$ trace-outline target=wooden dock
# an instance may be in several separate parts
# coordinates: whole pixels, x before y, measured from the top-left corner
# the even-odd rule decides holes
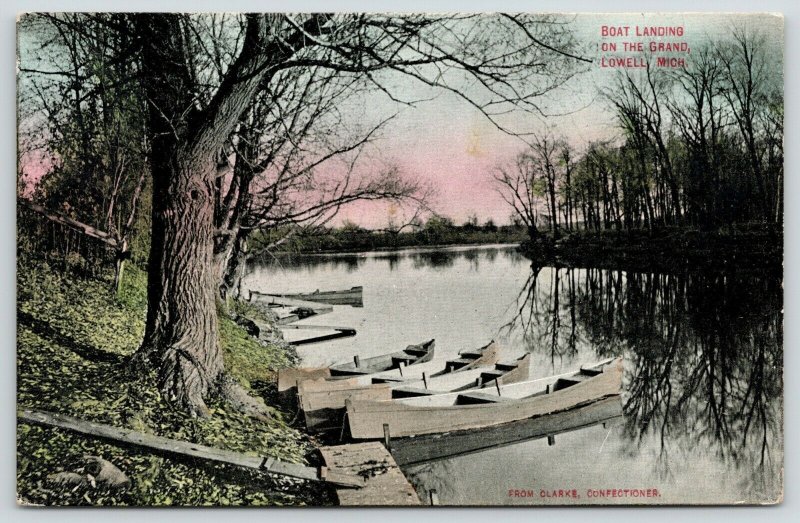
[[[336,492],[340,505],[347,506],[418,506],[422,504],[416,492],[397,465],[393,457],[379,441],[328,447],[322,447],[320,451],[329,470],[333,472],[349,476],[358,475],[365,478],[365,485],[359,489],[337,488]]]

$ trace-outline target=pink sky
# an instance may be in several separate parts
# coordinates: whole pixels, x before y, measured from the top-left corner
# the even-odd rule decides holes
[[[492,172],[499,165],[508,162],[525,147],[519,139],[501,132],[478,111],[453,94],[434,91],[409,77],[385,76],[385,83],[396,94],[407,100],[433,98],[414,107],[404,107],[377,93],[361,100],[352,109],[342,108],[342,112],[355,122],[378,121],[397,112],[370,153],[385,162],[394,162],[406,174],[426,181],[436,189],[437,196],[431,203],[435,211],[461,224],[474,213],[482,223],[491,218],[498,224],[507,223],[512,211],[497,193],[492,178]],[[619,134],[614,119],[598,96],[598,87],[607,84],[616,72],[600,68],[597,59],[590,71],[578,77],[543,103],[554,113],[569,113],[542,121],[527,114],[517,114],[511,117],[516,131],[542,131],[548,127],[554,133],[565,137],[579,153],[591,140],[616,138]],[[709,15],[664,14],[658,15],[629,14],[578,15],[573,25],[577,37],[589,45],[588,55],[596,59],[600,54],[600,26],[608,24],[634,26],[638,24],[681,25],[686,28],[686,39],[694,44],[702,42],[709,35],[717,36],[729,33],[731,27],[744,21],[741,17],[717,14]],[[386,227],[391,209],[386,204],[357,203],[343,209],[334,224],[348,220],[370,228]],[[746,19],[748,24],[757,26],[768,33],[777,49],[782,47],[782,19],[765,15]],[[42,168],[30,162],[24,171],[34,175]],[[396,216],[398,222],[404,217]]]
[[[405,172],[426,179],[438,189],[438,196],[433,206],[436,211],[461,224],[474,212],[481,223],[490,218],[497,223],[507,223],[512,211],[496,192],[490,173],[499,165],[510,161],[525,146],[520,140],[499,131],[479,112],[454,95],[444,94],[415,108],[404,109],[390,125],[379,147],[383,155],[395,159]],[[783,18],[769,15],[685,14],[633,14],[596,14],[576,15],[573,25],[577,38],[588,45],[587,55],[595,60],[589,71],[578,76],[543,103],[550,113],[562,115],[542,121],[525,114],[516,115],[513,130],[542,132],[548,127],[554,134],[565,137],[579,153],[593,140],[613,140],[621,134],[614,117],[599,95],[599,88],[609,85],[617,71],[600,67],[601,27],[605,25],[628,26],[683,26],[686,40],[691,46],[698,46],[710,39],[726,38],[734,27],[745,25],[765,33],[780,68],[783,42]],[[367,227],[382,227],[386,225],[388,213],[385,205],[357,204],[343,211],[338,222],[347,219]],[[407,79],[397,81],[398,90],[409,98],[430,96],[431,92]],[[375,110],[382,102],[368,103]],[[643,38],[628,38],[623,40],[650,40]]]

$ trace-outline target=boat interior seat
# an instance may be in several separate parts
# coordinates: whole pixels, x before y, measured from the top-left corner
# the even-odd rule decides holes
[[[464,392],[466,393],[459,394],[456,400],[456,405],[484,404],[487,403],[497,403],[511,401],[509,398],[480,392]]]
[[[406,353],[417,357],[426,355],[429,351],[427,349],[411,347],[404,349],[405,354]]]
[[[459,352],[459,354],[460,358],[464,358],[472,360],[480,358],[483,354],[481,352],[475,351],[461,351],[463,352]]]
[[[391,377],[373,377],[371,381],[373,384],[390,383],[397,383],[407,381],[403,378],[399,378]]]
[[[409,364],[417,360],[419,358],[412,356],[392,356],[392,365],[395,367],[399,367],[403,364]]]
[[[553,384],[552,389],[553,392],[565,389],[580,383],[585,380],[588,376],[581,377],[580,375],[576,375],[568,378],[560,378]]]
[[[582,375],[589,376],[589,377],[596,376],[603,373],[603,369],[593,368],[581,368],[580,370],[580,374]]]
[[[434,395],[442,392],[433,390],[416,387],[399,387],[392,389],[392,398],[403,398],[425,396],[429,396]]]
[[[499,362],[495,364],[495,369],[498,370],[505,371],[509,371],[514,369],[518,367],[519,363],[515,361],[516,362]]]
[[[490,382],[502,377],[505,373],[499,370],[489,370],[481,373],[480,377],[483,384],[487,384]]]
[[[448,360],[445,365],[446,368],[452,370],[460,369],[463,367],[474,363],[475,361],[474,359],[466,358],[459,358],[452,360]]]

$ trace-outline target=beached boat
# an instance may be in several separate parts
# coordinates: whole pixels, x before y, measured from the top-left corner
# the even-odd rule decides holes
[[[371,374],[430,361],[433,357],[434,353],[435,340],[432,339],[419,345],[409,345],[403,350],[378,356],[362,359],[356,356],[352,362],[330,366],[331,377],[342,376],[349,376]]]
[[[480,389],[433,395],[413,397],[389,401],[351,400],[346,401],[347,421],[352,439],[359,440],[384,438],[386,430],[393,438],[482,428],[569,410],[606,397],[620,394],[622,375],[622,358],[615,358],[572,372],[541,379]]]
[[[349,289],[329,291],[322,291],[316,290],[312,292],[306,293],[272,294],[274,296],[278,297],[323,303],[334,305],[350,305],[356,307],[363,307],[363,287],[359,286],[354,286]]]
[[[349,377],[361,377],[358,383],[362,385],[371,384],[371,375],[383,372],[387,372],[393,369],[400,370],[430,361],[433,357],[434,345],[434,339],[419,345],[410,345],[404,350],[361,360],[357,356],[352,363],[335,365],[331,367],[288,368],[279,370],[278,375],[278,391],[281,395],[294,393],[299,382],[310,379],[325,379],[334,381]]]
[[[387,401],[392,398],[392,392],[389,384],[379,384],[359,385],[357,378],[347,378],[338,380],[307,380],[298,382],[297,387],[298,403],[303,413],[307,430],[311,431],[342,430],[345,411],[345,402],[350,399],[357,400]]]
[[[405,382],[364,383],[364,377],[354,377],[336,380],[326,379],[318,374],[321,379],[314,379],[315,372],[307,372],[305,377],[313,379],[298,380],[297,385],[299,404],[304,414],[307,429],[319,431],[342,428],[346,402],[352,400],[386,401],[396,398],[427,396],[447,393],[453,390],[460,390],[484,387],[493,387],[495,382],[506,383],[525,380],[528,376],[530,355],[527,354],[521,358],[508,364],[497,363],[493,368],[482,368],[459,372],[458,371],[432,378],[428,382],[429,388],[423,388],[424,379],[419,382],[411,381],[409,385],[397,387]],[[457,375],[468,379],[451,379]],[[453,387],[446,390],[440,387]]]

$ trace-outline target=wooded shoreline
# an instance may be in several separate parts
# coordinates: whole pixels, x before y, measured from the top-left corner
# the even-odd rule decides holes
[[[358,254],[366,252],[399,253],[409,249],[422,248],[434,250],[458,247],[484,247],[488,245],[519,245],[519,251],[535,263],[572,267],[590,267],[638,271],[673,272],[682,268],[699,267],[781,268],[783,258],[783,232],[781,227],[769,227],[760,224],[752,227],[733,230],[703,230],[685,227],[672,227],[653,230],[629,230],[580,231],[564,234],[554,241],[551,234],[544,234],[536,241],[529,240],[515,241],[498,239],[489,243],[474,243],[466,242],[431,244],[415,242],[410,237],[398,247],[388,246],[365,248],[362,241],[349,242],[340,238],[336,246],[330,245],[323,249],[314,249],[311,245],[300,243],[275,254],[284,255],[313,255]]]
[[[597,234],[572,234],[554,242],[524,242],[519,249],[535,262],[578,268],[583,267],[602,268],[640,272],[663,272],[672,273],[691,268],[701,268],[710,270],[730,268],[745,269],[750,268],[780,270],[783,262],[783,229],[761,227],[756,229],[729,232],[671,228],[658,231],[608,231]]]

